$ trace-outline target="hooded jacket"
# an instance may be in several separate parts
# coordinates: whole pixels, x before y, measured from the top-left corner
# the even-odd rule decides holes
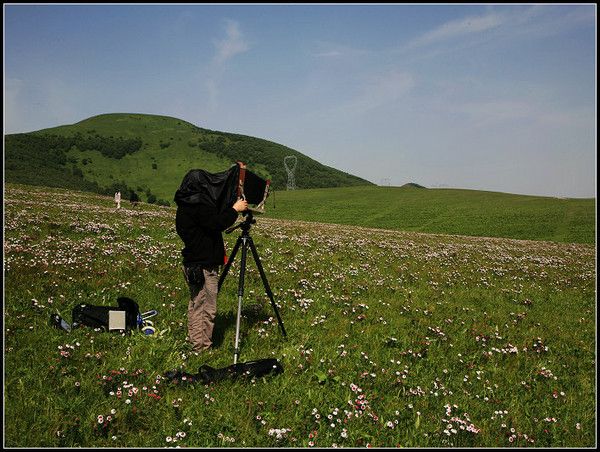
[[[192,204],[180,203],[177,208],[176,219],[176,230],[184,245],[182,252],[183,264],[187,266],[198,265],[205,267],[223,265],[225,254],[222,232],[229,227],[237,220],[238,212],[232,207],[227,207],[219,212],[216,207],[200,203]]]

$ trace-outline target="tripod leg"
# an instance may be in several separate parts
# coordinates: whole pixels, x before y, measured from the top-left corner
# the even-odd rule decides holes
[[[236,323],[235,348],[234,351],[234,364],[236,364],[240,353],[239,346],[240,326],[241,320],[241,316],[242,302],[244,290],[244,279],[246,267],[247,249],[248,243],[247,238],[243,237],[239,240],[243,242],[242,250],[242,254],[240,272],[238,290],[238,307]]]
[[[242,238],[238,236],[238,240],[237,240],[233,250],[223,270],[218,283],[218,289],[219,291],[229,270],[232,264],[237,253],[241,243],[242,243]]]
[[[251,237],[248,237],[249,243],[252,253],[260,274],[265,289],[275,313],[281,330],[284,337],[288,336],[287,335],[276,305],[274,301],[273,295],[268,282],[257,251],[253,241]]]

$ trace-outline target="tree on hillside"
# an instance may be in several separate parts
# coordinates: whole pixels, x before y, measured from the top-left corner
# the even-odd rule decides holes
[[[135,191],[131,191],[130,198],[130,202],[135,208],[140,200],[139,197]]]

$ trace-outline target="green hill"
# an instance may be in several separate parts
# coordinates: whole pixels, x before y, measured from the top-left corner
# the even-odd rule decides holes
[[[190,169],[201,168],[211,172],[223,171],[237,160],[244,161],[253,172],[271,180],[274,190],[285,188],[288,177],[283,162],[284,156],[293,155],[297,156],[297,172],[303,175],[295,180],[298,188],[334,187],[372,184],[367,181],[321,164],[297,151],[277,143],[253,137],[204,129],[177,118],[140,114],[106,114],[93,117],[76,123],[23,134],[5,135],[5,180],[9,182],[77,189],[110,194],[119,188],[125,198],[132,189],[139,193],[143,200],[170,202],[183,177]]]
[[[422,189],[427,188],[423,186],[416,183],[411,183],[413,182],[405,184],[400,188],[418,188]]]
[[[267,204],[267,216],[276,218],[351,225],[409,231],[488,237],[496,237],[563,242],[595,243],[595,199],[563,199],[547,197],[518,195],[494,192],[453,189],[423,189],[408,185],[401,187],[355,187],[278,192]]]

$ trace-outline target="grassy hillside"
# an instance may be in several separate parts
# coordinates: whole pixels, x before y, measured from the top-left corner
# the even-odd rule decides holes
[[[595,199],[563,199],[469,190],[447,189],[427,189],[405,186],[400,188],[386,187],[357,187],[276,192],[268,202],[267,216],[275,218],[312,221],[432,233],[498,237],[565,242],[595,243]]]
[[[288,179],[283,160],[286,155],[297,155],[298,170],[307,176],[297,179],[298,188],[327,187],[370,184],[369,182],[323,165],[294,150],[279,144],[253,137],[203,129],[179,119],[161,116],[137,114],[106,114],[87,119],[75,124],[46,129],[28,134],[9,135],[6,139],[6,181],[11,182],[73,188],[78,181],[80,189],[87,190],[96,186],[108,193],[117,189],[138,191],[145,201],[150,193],[162,201],[172,201],[173,196],[183,177],[189,169],[201,168],[211,172],[224,171],[237,160],[244,161],[253,172],[271,180],[275,189],[284,188]],[[112,152],[118,146],[125,148],[125,152]]]
[[[596,289],[595,246],[423,234],[258,218],[252,233],[289,337],[282,338],[253,260],[248,260],[241,330],[241,361],[272,357],[280,359],[285,373],[251,381],[227,381],[207,386],[176,384],[162,378],[168,370],[181,369],[194,374],[202,363],[218,368],[232,364],[237,300],[239,257],[220,292],[212,352],[192,357],[186,339],[186,314],[189,294],[181,273],[181,243],[174,230],[175,209],[142,203],[135,209],[127,203],[117,211],[110,197],[80,192],[8,184],[5,191],[4,284],[4,445],[11,448],[64,447],[106,448],[215,447],[362,447],[483,448],[528,447],[593,448],[596,443]],[[68,333],[48,326],[49,314],[59,313],[70,323],[72,308],[81,303],[114,306],[119,295],[136,299],[142,310],[157,309],[155,336],[108,334],[87,328]],[[238,233],[225,236],[230,251]]]

